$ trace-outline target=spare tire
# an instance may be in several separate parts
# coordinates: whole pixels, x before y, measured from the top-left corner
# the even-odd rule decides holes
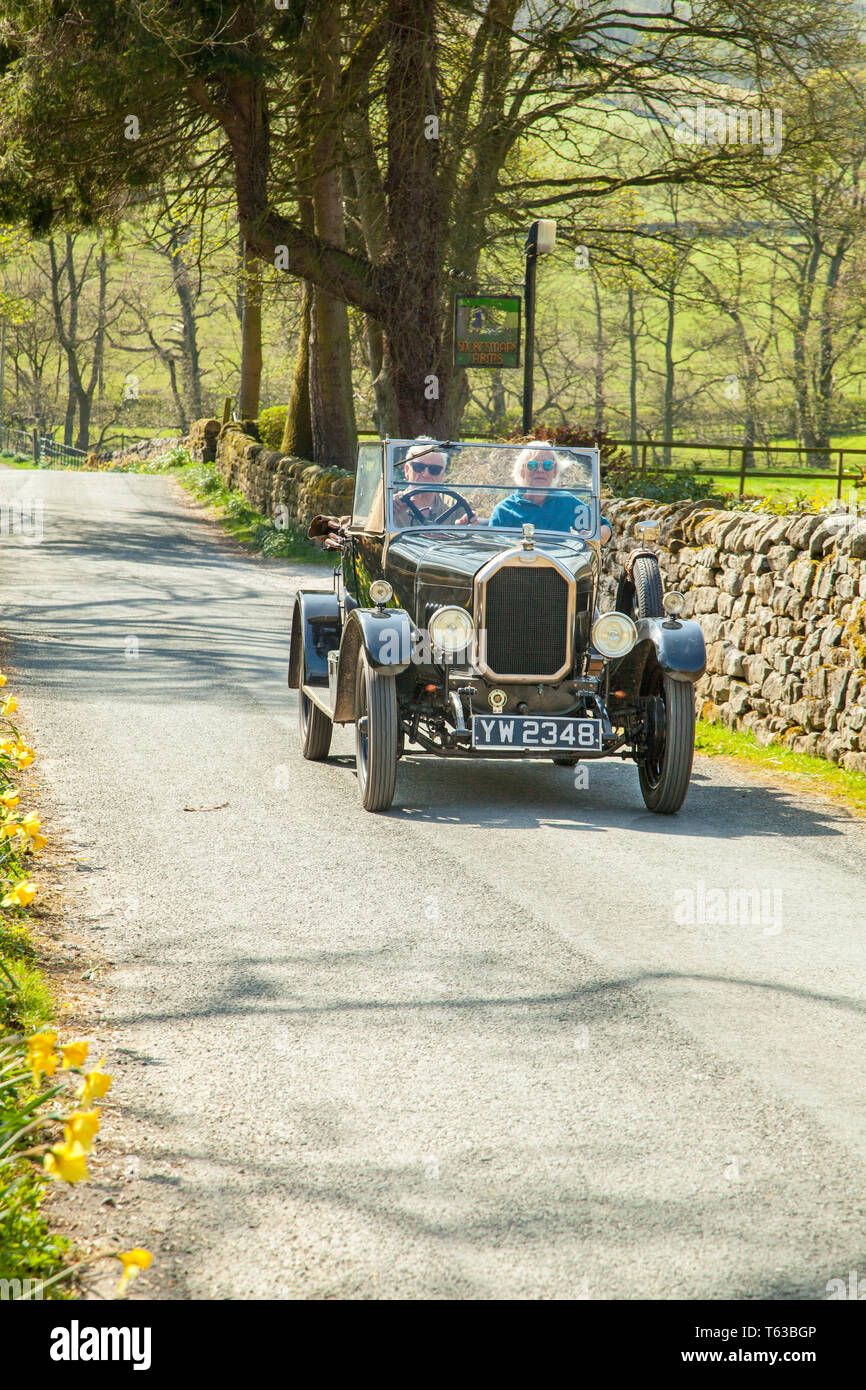
[[[615,608],[636,620],[640,618],[660,618],[664,616],[663,597],[663,585],[658,560],[655,556],[641,555],[633,562],[631,579],[624,573],[617,588]]]

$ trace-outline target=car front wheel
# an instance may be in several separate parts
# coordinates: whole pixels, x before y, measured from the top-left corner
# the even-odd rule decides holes
[[[396,783],[398,744],[398,714],[395,678],[374,670],[363,649],[359,652],[355,691],[356,764],[363,807],[372,812],[387,810],[393,801]]]
[[[647,756],[639,765],[639,779],[644,802],[648,809],[659,814],[673,814],[680,809],[688,791],[694,754],[695,732],[695,711],[694,688],[691,682],[675,680],[657,669],[647,690],[651,746]]]
[[[303,757],[312,761],[321,761],[327,757],[332,739],[333,725],[331,719],[303,692],[303,684],[307,674],[302,668],[301,680],[298,690],[298,718],[299,734]]]

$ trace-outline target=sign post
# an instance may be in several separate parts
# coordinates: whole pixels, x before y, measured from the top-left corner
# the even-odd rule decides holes
[[[526,304],[526,342],[524,368],[523,412],[522,425],[524,436],[532,432],[533,395],[534,339],[537,257],[549,253],[554,249],[556,238],[556,222],[552,219],[538,219],[531,224],[524,247],[526,262],[524,292]]]

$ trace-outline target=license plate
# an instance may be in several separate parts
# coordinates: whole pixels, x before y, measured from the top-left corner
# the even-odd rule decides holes
[[[502,715],[474,715],[471,720],[472,747],[492,749],[519,749],[534,748],[577,753],[602,751],[602,727],[599,719],[551,718]]]

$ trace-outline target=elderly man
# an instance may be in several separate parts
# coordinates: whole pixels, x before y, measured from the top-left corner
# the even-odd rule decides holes
[[[568,531],[574,527],[576,509],[581,505],[580,499],[565,489],[555,488],[559,475],[559,462],[553,449],[542,441],[533,441],[518,454],[514,469],[514,481],[519,489],[498,503],[491,515],[490,526],[519,528],[528,523],[545,530]],[[600,538],[603,543],[610,540],[612,532],[609,522],[602,516],[600,520]]]
[[[404,490],[412,496],[407,502],[400,493],[394,493],[393,510],[395,526],[404,527],[434,524],[449,512],[455,512],[455,497],[449,493],[441,494],[435,488],[436,481],[444,478],[449,461],[444,452],[435,448],[435,440],[419,440],[408,450],[403,466],[408,487]],[[463,513],[451,518],[449,524],[464,525],[476,519],[475,513]],[[424,485],[425,491],[416,490]]]

